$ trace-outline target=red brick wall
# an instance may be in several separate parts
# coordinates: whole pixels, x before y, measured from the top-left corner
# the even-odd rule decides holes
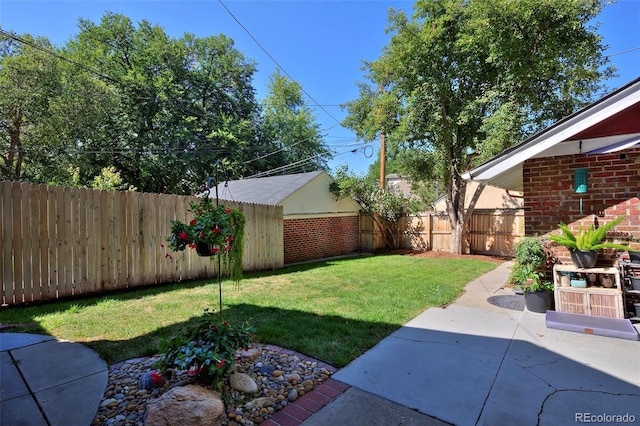
[[[555,230],[560,222],[568,223],[571,227],[590,226],[596,219],[598,224],[603,224],[620,215],[626,214],[626,219],[613,230],[632,233],[636,238],[640,238],[640,147],[616,153],[595,155],[573,155],[527,160],[523,167],[523,182],[525,198],[525,234],[530,235],[543,235]],[[580,168],[588,168],[588,191],[583,194],[575,194],[574,189],[574,171]],[[580,213],[580,198],[582,198],[583,214]],[[561,252],[561,259],[566,254]]]
[[[286,264],[347,254],[359,251],[359,235],[358,216],[341,216],[339,217],[331,217],[296,219],[285,219],[283,223],[284,243],[284,263]]]

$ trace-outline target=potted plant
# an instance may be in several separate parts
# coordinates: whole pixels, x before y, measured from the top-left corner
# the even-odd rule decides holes
[[[639,239],[632,234],[628,232],[620,231],[608,231],[606,234],[606,239],[611,240],[616,243],[620,243],[626,245],[628,245],[627,250],[630,262],[635,263],[640,263],[640,244],[638,244]]]
[[[225,378],[236,370],[237,351],[254,345],[255,341],[254,334],[256,329],[247,325],[231,325],[228,321],[219,319],[212,311],[205,309],[202,317],[196,320],[194,325],[186,330],[170,339],[163,339],[160,346],[161,354],[154,366],[165,374],[170,370],[186,371],[188,375],[193,377],[205,386],[214,385],[216,389],[220,391]]]
[[[563,223],[559,224],[561,235],[549,235],[549,239],[567,248],[576,267],[581,268],[591,268],[596,264],[599,250],[605,248],[611,248],[621,250],[627,250],[627,245],[611,242],[607,242],[603,241],[606,235],[607,231],[619,224],[626,216],[623,215],[597,228],[592,224],[588,229],[581,226],[577,233],[572,232],[567,225]]]
[[[224,261],[223,265],[233,280],[237,282],[242,278],[242,260],[244,245],[244,231],[246,220],[244,215],[240,210],[222,205],[214,206],[211,198],[203,196],[199,202],[190,202],[189,211],[195,216],[188,224],[175,220],[171,222],[171,234],[167,239],[170,248],[176,251],[183,251],[188,247],[196,250],[200,256],[212,256],[217,254],[221,255]]]
[[[528,279],[532,278],[535,273],[543,270],[548,256],[540,239],[536,237],[523,237],[516,247],[514,261],[510,274],[509,281],[516,286],[523,287]]]
[[[554,286],[551,281],[542,281],[542,274],[535,274],[529,278],[526,285],[522,287],[524,292],[525,305],[530,312],[543,313],[553,308],[553,292]]]
[[[524,237],[518,244],[515,250],[515,257],[510,276],[510,282],[520,287],[524,291],[525,304],[528,310],[534,312],[543,313],[552,308],[553,301],[552,297],[553,283],[549,281],[544,281],[546,265],[549,259],[549,254],[545,249],[541,240],[537,237]]]

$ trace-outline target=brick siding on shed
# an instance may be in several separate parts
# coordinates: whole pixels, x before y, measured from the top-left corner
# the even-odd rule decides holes
[[[294,219],[284,219],[283,223],[284,245],[284,263],[286,264],[347,254],[359,251],[359,235],[358,216],[339,216],[337,217],[321,217]]]
[[[640,239],[640,147],[622,152],[593,155],[572,155],[526,160],[523,169],[523,177],[525,208],[525,234],[530,235],[544,235],[557,229],[557,225],[562,222],[569,224],[573,228],[591,225],[596,217],[599,224],[603,224],[622,214],[627,216],[623,222],[614,228],[615,231],[627,232]],[[576,194],[574,188],[574,171],[580,168],[588,168],[588,189],[586,193]],[[559,256],[564,259],[569,255],[560,250]],[[582,197],[583,213],[580,212],[580,201]]]

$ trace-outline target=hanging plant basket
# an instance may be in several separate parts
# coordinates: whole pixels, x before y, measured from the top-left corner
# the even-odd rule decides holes
[[[211,198],[203,197],[198,203],[191,202],[189,210],[194,217],[188,224],[180,221],[171,221],[171,234],[167,240],[171,249],[177,251],[182,251],[188,248],[195,249],[199,256],[210,257],[220,254],[222,260],[221,267],[237,282],[242,278],[242,263],[244,244],[244,232],[246,220],[244,215],[240,210],[222,205],[215,206]]]
[[[196,244],[196,251],[199,256],[204,257],[210,257],[214,255],[215,251],[213,251],[211,246],[210,245],[206,243],[201,242]]]

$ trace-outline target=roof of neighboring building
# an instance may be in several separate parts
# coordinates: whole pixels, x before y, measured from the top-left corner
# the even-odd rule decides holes
[[[522,166],[525,161],[532,158],[544,158],[556,156],[610,152],[623,149],[640,143],[640,77],[571,115],[559,121],[520,143],[504,151],[483,164],[464,174],[464,178],[511,190],[522,191],[523,187],[522,176]]]
[[[271,205],[280,205],[284,200],[316,177],[327,172],[321,171],[315,171],[313,172],[246,179],[229,181],[218,185],[219,198],[233,201],[251,203]]]
[[[401,193],[405,197],[410,198],[413,196],[411,183],[398,174],[392,173],[386,175],[387,185],[387,190],[395,190]]]

